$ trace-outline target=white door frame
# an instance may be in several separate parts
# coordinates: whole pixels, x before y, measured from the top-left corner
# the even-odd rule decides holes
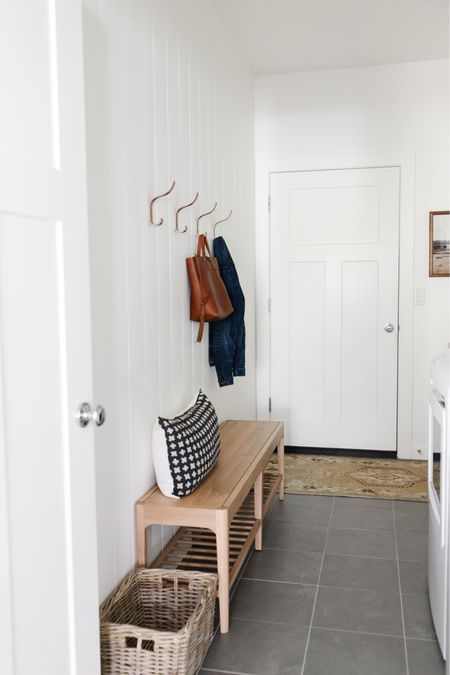
[[[0,648],[4,657],[3,665],[6,673],[13,673],[14,663],[12,626],[13,622],[11,591],[11,567],[9,554],[10,536],[10,529],[8,519],[8,486],[6,474],[7,469],[4,432],[5,426],[4,421],[3,364],[0,351],[0,478],[0,595],[3,607],[0,612]]]
[[[257,420],[270,419],[269,407],[270,387],[270,318],[269,309],[270,287],[270,215],[268,207],[268,199],[270,192],[270,175],[277,172],[396,167],[400,168],[400,209],[399,220],[400,242],[399,265],[399,313],[398,354],[397,457],[407,459],[417,458],[413,448],[412,430],[413,378],[413,306],[414,270],[414,212],[415,152],[396,152],[391,153],[360,155],[271,159],[257,161],[256,166],[256,323],[257,360],[256,365],[257,391]]]

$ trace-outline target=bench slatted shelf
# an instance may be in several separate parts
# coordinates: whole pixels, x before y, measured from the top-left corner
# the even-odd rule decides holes
[[[151,566],[166,569],[196,569],[200,571],[217,572],[216,537],[210,530],[191,527],[182,527],[177,532]],[[231,587],[237,577],[242,562],[246,557],[251,548],[261,521],[254,516],[254,496],[253,489],[243,503],[230,525],[229,536],[229,583]],[[265,473],[263,479],[263,519],[268,509],[272,499],[280,484],[281,478],[280,474]]]
[[[202,571],[217,572],[219,579],[218,591],[220,612],[221,632],[228,632],[229,622],[229,589],[234,582],[245,559],[254,544],[257,551],[262,549],[262,522],[274,496],[278,490],[280,499],[284,499],[284,434],[283,423],[269,422],[226,421],[220,426],[221,440],[221,452],[218,462],[209,475],[192,494],[177,500],[165,497],[155,485],[136,503],[136,520],[138,565],[147,565],[146,529],[153,524],[181,526],[151,566],[169,569],[196,569]],[[278,458],[277,473],[267,472],[266,468],[275,450]]]

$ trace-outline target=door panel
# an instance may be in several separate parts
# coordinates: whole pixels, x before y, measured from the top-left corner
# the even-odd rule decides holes
[[[399,198],[399,169],[381,168],[281,173],[271,175],[271,382],[272,418],[285,419],[287,443],[296,446],[391,450],[396,448]],[[392,333],[384,332],[386,322],[395,325]]]
[[[373,243],[378,241],[378,213],[379,191],[378,186],[348,186],[344,187],[321,187],[292,190],[290,194],[290,245],[315,244]]]
[[[292,408],[301,412],[301,419],[322,420],[324,416],[325,399],[324,376],[325,320],[325,264],[320,262],[296,262],[291,265],[290,284],[290,361],[289,367],[292,371],[290,396]]]
[[[341,356],[342,370],[341,393],[341,419],[346,420],[358,419],[376,422],[377,410],[377,386],[367,386],[377,382],[378,327],[378,294],[379,284],[378,261],[371,261],[343,261],[342,266],[342,311],[341,338],[342,352]]]
[[[13,566],[11,581],[15,609],[13,621],[17,673],[27,673],[31,654],[38,667],[49,662],[49,653],[56,672],[64,673],[70,644],[69,625],[63,620],[54,621],[50,631],[53,648],[36,627],[42,625],[42,607],[48,617],[63,617],[69,614],[69,598],[66,591],[67,559],[64,510],[65,456],[61,451],[64,413],[61,397],[61,331],[58,303],[60,288],[57,231],[56,223],[37,223],[34,219],[0,216],[0,274],[3,374],[5,383],[17,383],[16,387],[8,386],[5,393],[4,409],[5,419],[4,436],[8,454],[7,478],[9,489],[9,519],[11,524],[10,555]],[[46,406],[51,401],[52,422],[42,409]],[[41,447],[37,439],[47,438],[45,447]],[[49,567],[49,552],[56,563]],[[51,569],[51,589],[49,593],[48,576]],[[32,378],[28,386],[22,386],[28,377]]]
[[[54,163],[55,152],[54,133],[56,127],[54,117],[58,95],[55,73],[52,69],[55,43],[55,8],[50,0],[15,0],[14,3],[1,3],[2,39],[0,46],[0,80],[2,84],[2,94],[9,105],[2,105],[2,130],[0,134],[2,148],[9,147],[15,153],[20,153],[50,166]]]

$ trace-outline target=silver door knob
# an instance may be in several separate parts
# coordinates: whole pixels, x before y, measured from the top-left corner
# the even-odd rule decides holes
[[[392,333],[394,331],[395,327],[392,323],[386,323],[384,326],[384,331],[388,333]]]
[[[90,404],[86,402],[82,402],[77,410],[76,415],[76,419],[79,425],[84,428],[91,422],[95,423],[96,426],[101,426],[105,421],[106,415],[105,410],[103,406],[99,405],[92,411]]]

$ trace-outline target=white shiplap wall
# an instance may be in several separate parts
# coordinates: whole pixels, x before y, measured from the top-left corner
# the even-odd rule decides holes
[[[202,385],[216,406],[220,418],[255,418],[253,179],[253,83],[247,64],[227,34],[211,0],[84,0],[84,24],[88,183],[91,259],[95,398],[107,408],[107,423],[97,431],[97,467],[100,596],[104,597],[135,562],[134,501],[155,482],[151,454],[151,429],[157,414],[174,415]],[[195,341],[197,325],[189,322],[188,293],[185,258],[193,253],[195,244],[194,215],[207,210],[218,200],[217,220],[233,208],[233,218],[221,230],[235,259],[247,302],[247,378],[237,378],[233,387],[218,389],[214,370],[208,366],[207,335],[200,346]],[[174,192],[157,206],[157,216],[166,219],[161,228],[147,225],[147,198],[168,188],[174,178],[178,182]],[[190,200],[197,190],[201,194],[197,204],[182,219],[190,227],[187,234],[174,233],[174,209]],[[152,528],[150,547],[154,556],[172,534],[172,528]],[[210,229],[212,220],[204,220]]]

